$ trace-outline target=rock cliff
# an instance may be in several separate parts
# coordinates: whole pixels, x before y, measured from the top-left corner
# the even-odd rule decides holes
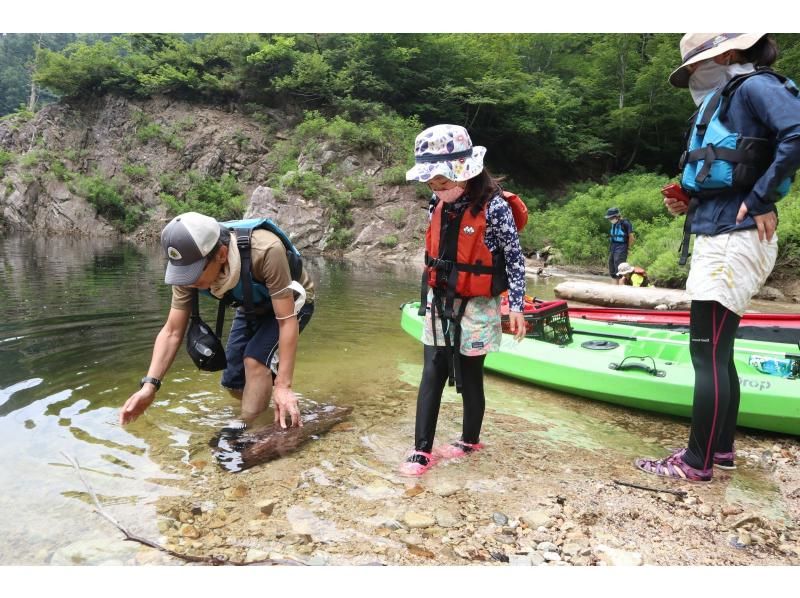
[[[334,252],[354,257],[370,256],[394,259],[418,259],[426,225],[426,203],[411,186],[386,183],[382,173],[391,166],[369,151],[344,151],[333,143],[314,140],[299,148],[296,171],[320,173],[334,188],[343,188],[345,178],[357,176],[369,189],[347,207],[347,222],[337,227],[346,230],[345,241],[331,242],[338,229],[331,221],[332,206],[321,198],[290,189],[272,189],[267,181],[275,180],[277,164],[270,156],[279,143],[290,138],[300,115],[276,110],[263,110],[255,116],[216,106],[200,105],[164,97],[141,100],[108,95],[100,98],[64,101],[45,107],[28,120],[15,115],[0,121],[0,211],[0,229],[101,236],[121,235],[119,224],[99,214],[96,205],[103,200],[102,189],[90,200],[86,185],[76,185],[76,180],[114,181],[115,188],[128,205],[135,205],[143,216],[124,236],[137,241],[154,241],[170,215],[162,195],[167,192],[180,198],[181,184],[188,177],[217,179],[227,175],[234,178],[247,201],[240,217],[269,216],[288,232],[301,250],[324,253]]]

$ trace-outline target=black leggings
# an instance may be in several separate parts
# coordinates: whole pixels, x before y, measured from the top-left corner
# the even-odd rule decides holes
[[[690,347],[695,376],[691,429],[685,461],[692,467],[706,469],[712,467],[714,452],[732,452],[740,399],[740,384],[733,360],[733,348],[740,317],[715,301],[692,301],[690,316]]]
[[[451,349],[424,345],[424,366],[417,401],[415,436],[415,450],[431,453],[443,390],[448,378],[448,366],[447,353]],[[461,354],[462,394],[464,411],[462,441],[473,444],[478,442],[485,409],[485,400],[483,384],[483,366],[485,355],[467,357]]]

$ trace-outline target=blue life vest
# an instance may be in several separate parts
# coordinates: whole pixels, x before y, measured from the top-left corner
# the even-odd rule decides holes
[[[758,69],[752,72],[735,77],[724,86],[706,96],[697,112],[692,118],[693,123],[688,134],[687,148],[681,157],[679,167],[682,171],[681,185],[693,196],[702,198],[727,190],[749,191],[766,170],[774,159],[775,141],[771,139],[747,137],[728,129],[723,122],[731,98],[743,81],[752,76],[767,74],[778,78],[790,92],[797,96],[798,90],[792,81],[768,69]],[[783,197],[789,190],[791,179],[787,178],[775,189],[779,197]]]
[[[616,244],[628,244],[628,234],[626,231],[626,227],[622,225],[625,222],[630,222],[624,219],[621,219],[617,222],[612,224],[610,232],[610,242]],[[632,232],[632,227],[630,227],[630,232]]]
[[[253,230],[264,229],[274,233],[282,242],[286,250],[292,280],[299,280],[302,270],[302,260],[299,252],[285,233],[270,218],[256,218],[254,219],[227,221],[219,223],[236,234],[237,244],[241,258],[241,271],[240,278],[235,287],[227,292],[221,301],[226,304],[236,307],[244,306],[247,313],[249,298],[250,308],[257,307],[261,308],[271,304],[269,289],[263,283],[253,279],[250,258],[250,237]],[[207,289],[204,293],[216,299]],[[248,299],[248,287],[251,291]]]

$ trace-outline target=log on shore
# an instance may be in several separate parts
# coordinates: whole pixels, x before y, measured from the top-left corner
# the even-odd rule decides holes
[[[215,451],[215,456],[219,465],[228,471],[236,473],[257,465],[271,461],[292,452],[305,442],[327,432],[335,425],[345,420],[352,410],[349,406],[319,405],[301,412],[302,427],[294,427],[283,429],[276,423],[237,437],[221,441]]]
[[[575,280],[562,282],[554,288],[555,297],[597,305],[654,309],[685,310],[690,308],[690,299],[685,290],[669,289],[654,287],[635,287],[588,281],[579,281]]]

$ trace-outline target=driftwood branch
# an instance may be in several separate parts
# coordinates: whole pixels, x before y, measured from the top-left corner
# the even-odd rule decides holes
[[[675,490],[649,487],[621,481],[617,480],[611,480],[616,484],[620,485],[652,492],[673,494],[679,497],[684,497],[688,495],[687,491],[679,490]]]
[[[108,513],[104,509],[92,487],[84,477],[81,469],[77,460],[62,451],[62,455],[66,458],[76,471],[81,481],[86,488],[99,514],[112,524],[123,533],[126,541],[133,541],[155,549],[185,561],[215,565],[232,565],[236,566],[253,565],[304,565],[301,561],[268,559],[249,562],[242,562],[228,561],[224,557],[212,556],[197,556],[182,554],[171,550],[155,542],[135,535],[130,532]]]

